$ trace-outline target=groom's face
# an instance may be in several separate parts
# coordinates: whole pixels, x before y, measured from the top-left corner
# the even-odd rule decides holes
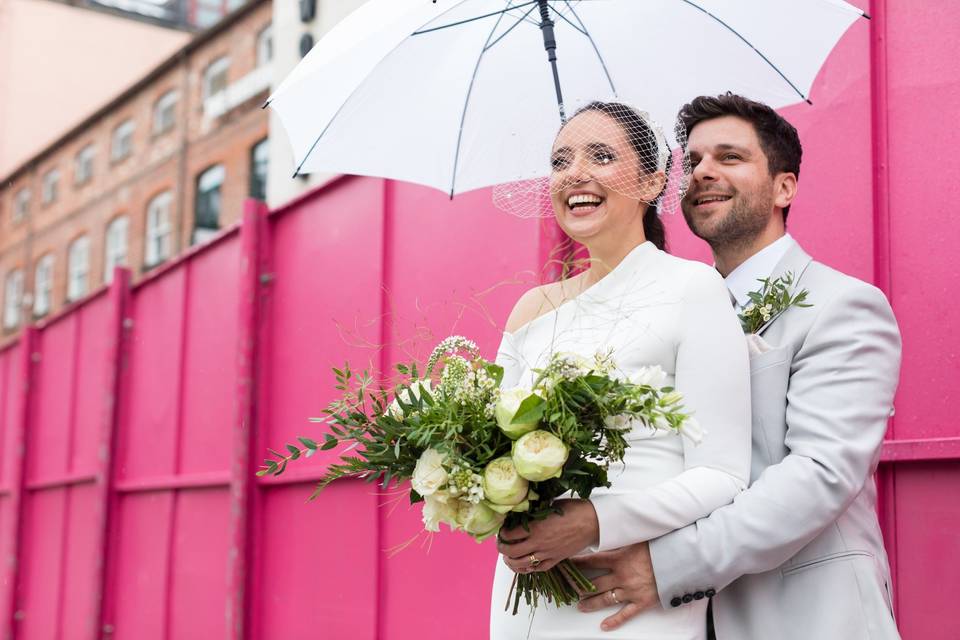
[[[715,247],[735,243],[749,242],[763,231],[774,212],[774,177],[770,174],[767,158],[760,145],[759,139],[752,123],[735,116],[724,116],[697,123],[690,132],[687,145],[692,169],[689,186],[682,203],[684,217],[693,233]]]

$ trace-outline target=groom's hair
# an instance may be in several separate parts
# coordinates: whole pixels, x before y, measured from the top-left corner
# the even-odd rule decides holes
[[[729,92],[716,96],[698,96],[680,109],[678,120],[688,137],[695,126],[704,121],[726,116],[735,116],[750,122],[757,133],[760,146],[768,160],[768,170],[772,176],[781,173],[792,173],[799,179],[802,148],[796,128],[769,106],[733,93]],[[783,208],[783,217],[785,223],[790,206]]]

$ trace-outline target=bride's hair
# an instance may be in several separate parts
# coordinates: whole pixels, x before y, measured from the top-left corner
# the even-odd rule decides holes
[[[596,111],[604,114],[616,121],[628,136],[628,140],[639,159],[642,171],[647,174],[658,172],[660,151],[657,137],[647,121],[637,110],[623,103],[615,102],[593,101],[577,110],[567,122],[587,111]],[[657,204],[650,203],[643,217],[643,227],[646,238],[661,250],[666,250],[666,230],[660,218]],[[670,175],[672,157],[668,156],[665,175]]]

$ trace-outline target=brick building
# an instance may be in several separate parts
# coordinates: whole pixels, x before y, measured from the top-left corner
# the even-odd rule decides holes
[[[260,107],[270,88],[273,51],[270,0],[254,0],[194,39],[127,90],[0,180],[0,270],[2,342],[32,319],[45,318],[110,281],[113,265],[129,265],[136,279],[193,244],[203,242],[239,218],[244,197],[265,197],[268,115]]]

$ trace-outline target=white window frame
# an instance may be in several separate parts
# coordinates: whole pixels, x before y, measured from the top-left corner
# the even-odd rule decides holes
[[[179,99],[179,92],[175,89],[171,89],[165,93],[156,101],[153,111],[153,123],[152,130],[154,135],[159,135],[173,129],[176,123],[176,109]]]
[[[132,118],[124,121],[114,129],[111,139],[111,160],[114,162],[119,162],[132,155],[133,149],[133,138],[135,130],[135,124]]]
[[[69,303],[75,301],[86,295],[89,290],[90,252],[90,241],[88,235],[81,235],[70,244],[68,251],[67,299]]]
[[[146,215],[144,265],[149,268],[161,263],[170,257],[171,253],[172,229],[170,222],[170,212],[172,201],[172,191],[166,191],[154,197],[148,205]]]
[[[60,179],[60,172],[58,168],[53,168],[46,172],[42,179],[42,204],[49,205],[56,201],[58,194],[58,190]]]
[[[16,223],[20,222],[28,216],[30,208],[31,192],[29,188],[21,188],[16,194],[14,198],[14,205],[12,215],[12,221]]]
[[[34,293],[33,313],[35,317],[41,317],[50,312],[52,305],[53,273],[54,263],[54,255],[49,253],[39,259],[35,270]]]
[[[128,257],[128,241],[129,219],[125,214],[113,219],[108,226],[105,234],[104,267],[104,282],[108,284],[112,282],[114,269],[119,266],[126,266]]]
[[[215,60],[207,66],[203,73],[203,99],[205,100],[219,94],[226,89],[229,83],[229,79],[230,57],[225,55]],[[224,82],[222,87],[215,90],[211,89],[211,81],[222,73],[224,76]]]
[[[17,327],[20,323],[22,299],[23,299],[23,273],[22,269],[18,268],[9,272],[6,277],[4,283],[4,296],[3,325],[4,329],[12,329]]]
[[[273,47],[273,34],[272,23],[268,23],[265,27],[261,29],[256,38],[256,67],[258,68],[269,65],[272,61],[274,56]]]
[[[75,156],[74,165],[74,181],[75,185],[81,185],[91,181],[93,174],[93,166],[95,155],[95,146],[91,143],[82,148]]]

